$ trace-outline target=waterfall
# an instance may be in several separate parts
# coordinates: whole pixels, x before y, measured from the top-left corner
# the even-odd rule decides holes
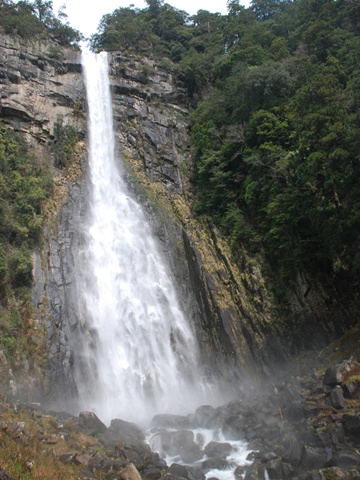
[[[105,422],[115,417],[138,422],[144,421],[156,413],[171,411],[188,411],[198,405],[199,400],[193,384],[199,382],[197,346],[194,333],[181,308],[173,282],[143,209],[130,193],[119,169],[119,160],[115,155],[115,146],[107,53],[95,54],[84,51],[82,59],[88,106],[88,157],[89,161],[88,184],[88,211],[83,228],[83,244],[75,264],[77,283],[78,316],[80,320],[82,335],[75,352],[75,363],[81,408],[95,411]]]

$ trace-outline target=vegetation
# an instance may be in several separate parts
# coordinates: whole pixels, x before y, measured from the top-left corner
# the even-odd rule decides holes
[[[74,149],[76,144],[79,140],[79,136],[77,131],[73,125],[63,125],[63,116],[58,116],[57,120],[54,125],[54,145],[55,163],[55,167],[62,169],[66,167],[69,163],[73,155]]]
[[[228,0],[228,16],[201,11],[192,17],[158,0],[149,0],[147,9],[120,8],[102,18],[98,34],[92,37],[93,49],[122,49],[155,55],[167,56],[177,64],[178,78],[187,88],[190,101],[196,108],[192,116],[191,136],[195,163],[192,177],[195,195],[194,212],[211,218],[229,240],[235,256],[240,254],[243,245],[254,252],[263,250],[273,273],[284,282],[293,281],[300,270],[311,278],[331,283],[344,278],[356,283],[360,269],[360,211],[358,178],[360,173],[359,143],[360,101],[360,8],[357,3],[346,0],[253,0],[250,8],[246,9],[236,0]]]
[[[0,0],[0,26],[9,34],[17,34],[24,38],[51,38],[57,41],[61,45],[65,46],[77,44],[82,38],[81,33],[71,27],[67,21],[67,16],[62,6],[57,16],[53,13],[53,2],[50,0],[21,0],[16,2],[12,0]]]
[[[25,143],[11,131],[0,125],[0,346],[4,348],[5,352],[10,354],[16,346],[16,333],[25,326],[29,311],[29,290],[32,280],[32,271],[31,250],[38,242],[42,228],[42,204],[52,191],[52,182],[49,172],[34,158],[28,153]]]

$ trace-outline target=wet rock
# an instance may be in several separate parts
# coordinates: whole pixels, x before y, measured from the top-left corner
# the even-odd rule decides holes
[[[350,399],[360,399],[360,382],[359,380],[356,380],[352,381],[344,382],[342,386],[345,398]]]
[[[344,443],[345,439],[345,434],[343,425],[338,422],[336,423],[332,423],[316,430],[318,436],[321,440],[324,446],[331,446],[336,447]]]
[[[180,477],[184,478],[188,480],[205,480],[205,476],[202,471],[198,468],[182,465],[175,463],[174,463],[169,467],[168,472],[178,477]]]
[[[87,434],[85,435],[97,436],[106,432],[107,428],[103,422],[94,414],[96,413],[84,411],[79,414],[79,427],[83,433]]]
[[[265,477],[265,468],[264,464],[257,460],[253,464],[248,467],[247,466],[247,471],[245,476],[245,480],[255,480],[264,479]]]
[[[185,463],[190,463],[190,464],[199,460],[204,456],[203,452],[199,446],[195,442],[191,442],[181,447],[179,451],[180,456],[181,460]]]
[[[163,470],[159,468],[154,467],[150,467],[142,470],[141,475],[143,480],[156,480],[163,476]]]
[[[335,454],[332,460],[332,464],[337,467],[348,469],[353,466],[359,466],[360,464],[360,455],[357,451],[353,450],[345,449],[341,449],[343,450],[338,450]]]
[[[184,430],[172,432],[164,431],[160,432],[161,444],[162,450],[167,454],[171,456],[180,455],[181,459],[184,463],[192,463],[202,458],[203,457],[203,453],[200,447],[194,441],[194,435],[192,431]]]
[[[232,450],[232,446],[228,443],[211,442],[206,445],[204,452],[209,457],[225,457],[225,458],[230,454]]]
[[[341,365],[337,365],[332,367],[331,367],[326,370],[323,380],[324,385],[340,385],[343,378],[343,370]]]
[[[216,420],[218,412],[215,408],[209,405],[204,405],[197,408],[195,414],[195,419],[198,426],[204,428],[210,428],[214,426],[214,423],[217,423]]]
[[[246,472],[246,468],[243,466],[237,466],[234,472],[234,476],[236,480],[240,480],[240,479],[244,478],[244,476]]]
[[[243,415],[234,415],[226,419],[224,424],[222,428],[222,432],[226,440],[240,440],[246,437],[245,433],[244,428],[245,421]]]
[[[288,434],[284,439],[282,450],[282,458],[287,462],[293,465],[298,465],[301,460],[302,452],[301,448],[297,439],[294,435]]]
[[[270,479],[275,480],[286,478],[289,478],[284,476],[284,470],[282,462],[280,458],[275,458],[273,459],[268,461],[265,465],[268,475]]]
[[[120,458],[125,459],[129,462],[133,463],[137,469],[142,469],[145,464],[151,463],[152,458],[151,451],[149,446],[145,444],[134,445],[130,445],[122,443],[119,443],[115,445],[114,449],[117,453]]]
[[[133,423],[129,422],[119,419],[112,419],[106,434],[106,439],[119,441],[130,444],[137,445],[144,443],[146,437],[140,427]]]
[[[183,477],[179,477],[170,473],[166,473],[162,478],[162,480],[184,480]]]
[[[328,461],[328,455],[324,449],[317,448],[306,445],[303,448],[302,452],[301,465],[304,470],[320,469],[326,466]]]
[[[358,439],[360,438],[360,414],[354,415],[345,414],[343,417],[343,422],[345,433],[355,437]]]
[[[345,405],[344,402],[344,396],[341,387],[338,387],[334,389],[329,393],[329,401],[332,406],[336,409],[339,410],[339,409],[343,409]]]
[[[221,470],[225,470],[229,465],[228,461],[225,458],[221,457],[214,457],[216,458],[211,458],[203,461],[201,465],[202,470],[206,473],[214,469]]]

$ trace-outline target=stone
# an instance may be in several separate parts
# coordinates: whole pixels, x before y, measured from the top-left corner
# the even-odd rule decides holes
[[[226,440],[240,440],[245,439],[246,435],[244,430],[244,426],[245,422],[243,415],[234,415],[226,419],[224,424],[222,428],[222,432]]]
[[[343,377],[341,365],[335,365],[337,366],[329,367],[326,371],[323,379],[323,383],[326,385],[334,385],[341,384],[342,379]]]
[[[270,479],[275,480],[279,480],[284,478],[288,478],[289,477],[284,477],[283,473],[283,467],[282,462],[280,458],[274,458],[266,463],[265,466],[267,472]]]
[[[162,478],[162,480],[184,480],[183,477],[179,477],[170,473],[166,473]]]
[[[205,480],[205,476],[201,469],[188,466],[175,463],[174,463],[169,467],[168,472],[178,477],[180,477],[184,478],[188,480]]]
[[[253,464],[248,467],[247,466],[247,471],[245,476],[245,480],[255,480],[264,479],[265,477],[265,465],[258,461],[255,461]]]
[[[342,386],[345,398],[350,399],[360,399],[360,381],[358,380],[352,380],[354,381],[344,382]]]
[[[75,453],[68,453],[60,456],[59,459],[60,461],[66,464],[69,463],[73,463],[75,459],[77,454]]]
[[[347,449],[343,448],[344,449],[337,450],[332,460],[332,465],[338,467],[345,469],[349,469],[351,467],[359,466],[360,464],[360,457],[359,453],[354,450]]]
[[[328,459],[327,452],[323,449],[317,448],[306,445],[302,449],[301,467],[305,470],[319,469],[325,467],[327,463]]]
[[[205,454],[209,457],[225,457],[225,458],[230,454],[232,450],[232,446],[228,443],[211,442],[206,445],[204,450]]]
[[[282,457],[284,460],[292,465],[298,465],[300,462],[302,453],[301,448],[297,439],[294,435],[286,435],[282,444]]]
[[[206,473],[210,471],[211,470],[225,470],[229,465],[228,461],[225,458],[221,457],[215,457],[203,461],[201,465],[202,470]]]
[[[214,421],[217,415],[217,410],[213,407],[209,405],[205,405],[198,407],[195,412],[195,419],[197,423],[198,426],[204,428],[208,428],[214,426]]]
[[[130,444],[136,445],[144,443],[145,439],[145,435],[141,428],[134,423],[125,421],[120,419],[112,419],[110,425],[109,429],[108,427],[106,438],[109,439],[119,441]]]
[[[246,468],[243,466],[237,466],[234,472],[234,476],[236,480],[240,480],[240,479],[244,478],[244,476],[246,472]]]
[[[107,426],[94,414],[96,413],[91,412],[83,411],[85,412],[80,412],[79,417],[79,426],[82,432],[86,434],[86,435],[97,436],[107,431]]]
[[[336,387],[336,388],[332,390],[329,394],[329,401],[332,406],[336,409],[338,410],[343,409],[345,405],[344,400],[344,396],[341,387]]]
[[[354,415],[345,414],[343,417],[343,422],[345,433],[360,438],[360,414]]]
[[[123,469],[118,472],[116,476],[119,480],[141,480],[141,477],[138,471],[135,466],[131,463],[128,465]]]
[[[194,441],[194,435],[192,431],[184,430],[171,432],[165,431],[160,432],[161,443],[162,449],[165,453],[171,456],[180,455],[181,459],[184,463],[192,463],[197,460],[201,459],[203,457],[203,453],[200,447]]]
[[[72,461],[72,462],[80,465],[87,466],[89,463],[91,459],[91,456],[84,454],[76,454],[75,458]]]
[[[142,470],[142,475],[141,475],[143,480],[156,480],[160,478],[163,474],[163,470],[160,469],[155,467],[150,467]]]

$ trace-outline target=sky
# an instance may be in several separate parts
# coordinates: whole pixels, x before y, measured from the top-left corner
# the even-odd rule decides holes
[[[57,0],[53,0],[53,10],[56,15],[58,10],[62,5],[66,5],[65,13],[68,15],[68,20],[72,27],[78,30],[86,36],[96,32],[100,20],[104,14],[111,13],[117,8],[130,6],[131,4],[138,8],[144,8],[147,6],[144,0]],[[180,10],[184,10],[191,15],[195,14],[199,10],[206,10],[212,12],[218,12],[222,14],[227,14],[226,4],[226,0],[165,0],[165,2]],[[244,0],[239,2],[246,7],[250,5],[250,0]]]

